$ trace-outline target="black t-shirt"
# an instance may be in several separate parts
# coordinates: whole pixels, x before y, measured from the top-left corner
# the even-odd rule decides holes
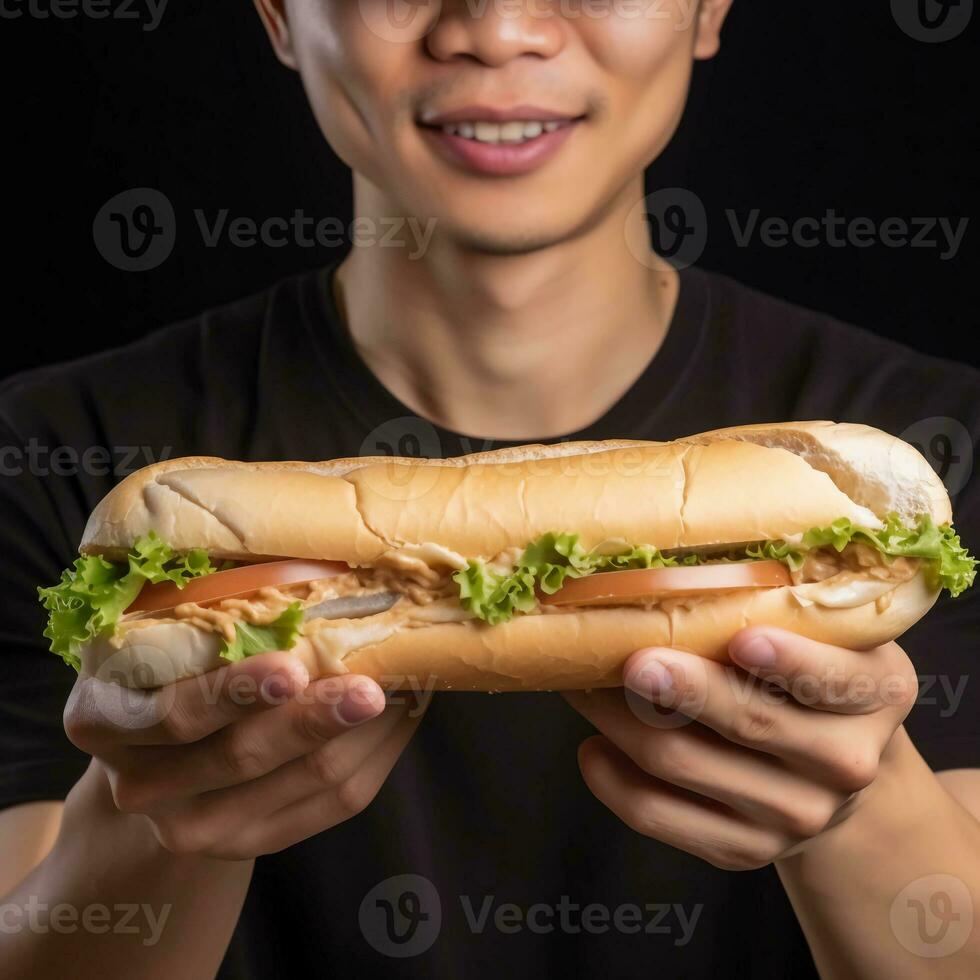
[[[347,976],[466,977],[532,976],[815,977],[806,943],[773,868],[730,874],[629,830],[589,794],[577,771],[576,748],[591,729],[557,694],[441,694],[374,804],[349,822],[259,862],[221,977]],[[387,391],[360,360],[332,303],[329,270],[285,280],[271,290],[106,353],[15,377],[0,387],[0,591],[5,597],[0,654],[0,807],[33,800],[63,798],[87,762],[63,736],[60,713],[75,674],[46,649],[34,587],[54,582],[74,557],[87,514],[123,473],[164,456],[204,454],[243,459],[318,459],[389,452],[447,456],[505,445],[442,430],[417,417]],[[980,547],[980,488],[976,476],[962,489],[980,422],[980,375],[970,368],[926,357],[865,332],[758,294],[718,275],[684,271],[678,308],[663,346],[618,405],[573,438],[669,439],[724,425],[798,419],[860,421],[918,440],[948,472],[958,529],[973,551]],[[954,601],[945,599],[902,639],[922,678],[922,692],[907,725],[917,745],[934,769],[980,766],[980,687],[970,676],[980,624],[980,587]],[[377,923],[387,904],[394,913],[395,941]]]

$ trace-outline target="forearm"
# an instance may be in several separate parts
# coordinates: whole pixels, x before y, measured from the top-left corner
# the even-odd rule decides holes
[[[806,935],[822,978],[943,978],[947,980],[980,977],[980,929],[973,923],[980,906],[980,823],[947,793],[918,753],[903,728],[899,728],[882,758],[878,777],[858,802],[852,815],[814,840],[802,853],[777,861],[778,871]],[[942,881],[913,883],[932,875],[951,876],[963,883],[950,889]],[[949,900],[940,896],[931,906],[936,891],[948,891]],[[965,900],[964,888],[970,894],[972,905]],[[916,955],[907,945],[929,955]],[[950,918],[944,929],[943,916]]]
[[[50,855],[11,893],[0,900],[0,979],[57,976],[112,978],[211,977],[216,973],[238,918],[251,877],[253,861],[229,862],[198,856],[177,856],[159,846],[148,822],[143,816],[122,814],[115,809],[104,772],[94,763],[66,800],[61,832]]]

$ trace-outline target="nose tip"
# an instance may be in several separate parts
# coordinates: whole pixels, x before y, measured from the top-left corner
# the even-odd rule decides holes
[[[535,2],[517,7],[513,0],[504,5],[498,0],[484,0],[480,4],[470,0],[451,5],[446,1],[438,21],[426,38],[430,54],[439,61],[468,59],[490,67],[500,67],[521,56],[553,58],[564,46],[562,21],[545,5]]]

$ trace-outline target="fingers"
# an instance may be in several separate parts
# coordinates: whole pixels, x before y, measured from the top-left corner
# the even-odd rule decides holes
[[[700,725],[663,729],[653,727],[630,710],[621,690],[605,689],[589,693],[577,692],[566,694],[566,699],[642,771],[663,781],[719,802],[751,821],[765,823],[801,839],[815,836],[827,827],[850,794],[817,783],[792,770],[774,758],[737,747]]]
[[[259,834],[259,829],[275,814],[314,795],[348,794],[347,783],[358,778],[362,768],[373,765],[376,757],[387,755],[390,743],[397,746],[396,758],[421,719],[401,704],[388,707],[381,715],[334,739],[310,755],[300,758],[265,776],[242,785],[203,794],[169,811],[151,815],[159,838],[167,849],[194,853],[203,852],[222,857],[252,857],[265,852],[257,849],[247,853],[244,844],[234,852],[234,842],[247,833]],[[328,752],[332,758],[327,767],[315,766],[313,756]]]
[[[322,792],[335,789],[350,780],[358,771],[400,727],[408,726],[414,732],[422,717],[404,705],[390,705],[381,715],[295,759],[265,776],[239,787],[204,794],[198,801],[202,815],[240,808],[253,816],[267,816],[290,804]]]
[[[893,724],[850,715],[812,710],[792,700],[786,693],[722,664],[681,651],[658,648],[639,652],[628,660],[624,673],[624,684],[631,693],[628,700],[633,710],[641,713],[645,702],[672,708],[679,705],[682,712],[733,743],[777,757],[841,791],[854,792],[865,787],[875,778],[881,751],[895,730]],[[650,724],[656,726],[656,715],[650,716]]]
[[[421,719],[408,714],[403,716],[388,738],[370,754],[351,776],[340,783],[287,806],[263,820],[253,821],[238,835],[213,849],[216,856],[234,859],[239,857],[273,853],[330,828],[356,815],[365,809],[375,797],[409,742]]]
[[[309,681],[308,672],[301,662],[287,652],[274,652],[257,656],[204,675],[183,680],[152,691],[131,690],[90,676],[80,677],[69,698],[65,713],[65,730],[75,745],[94,755],[121,745],[177,745],[195,742],[252,713],[280,705],[304,689]]]
[[[799,702],[821,710],[855,714],[869,713],[892,708],[903,711],[903,719],[914,702],[917,694],[914,668],[897,644],[891,643],[870,651],[854,651],[818,642],[785,630],[768,627],[751,627],[736,634],[728,648],[733,661],[747,671],[786,690]]]
[[[914,668],[894,642],[864,653],[840,649],[779,630],[761,627],[743,631],[731,641],[730,656],[740,669],[677,650],[659,648],[637,651],[624,666],[624,690],[566,694],[566,698],[604,734],[584,742],[579,755],[582,772],[592,792],[625,822],[638,831],[699,856],[722,868],[751,869],[793,852],[843,818],[875,778],[882,751],[916,698]]]
[[[116,759],[112,779],[117,805],[124,809],[150,813],[163,803],[254,780],[297,758],[307,755],[353,727],[379,715],[385,708],[385,694],[373,680],[355,675],[344,675],[315,681],[287,703],[269,711],[250,715],[191,745],[131,747],[129,760]]]
[[[667,784],[646,774],[602,736],[596,736],[583,743],[579,751],[579,764],[585,782],[596,797],[630,827],[640,833],[691,853],[724,870],[746,870],[765,866],[796,843],[792,836],[750,822],[723,806]]]

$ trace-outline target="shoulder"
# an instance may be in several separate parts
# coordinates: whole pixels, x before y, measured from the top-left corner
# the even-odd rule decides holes
[[[813,401],[825,398],[844,415],[876,408],[880,410],[901,405],[918,412],[940,410],[944,405],[967,425],[980,421],[975,393],[980,387],[980,370],[968,364],[929,355],[828,314],[783,300],[715,272],[699,272],[709,297],[708,326],[712,343],[745,361],[760,377],[789,379],[804,400],[809,391]]]
[[[846,322],[827,313],[795,304],[716,272],[701,272],[710,292],[712,313],[717,322],[740,332],[744,337],[756,340],[763,336],[778,348],[840,350],[863,362],[870,360],[904,364],[911,370],[950,372],[974,383],[980,382],[980,370],[962,363],[928,355],[863,327]]]
[[[300,305],[299,295],[310,273],[285,279],[262,291],[151,332],[135,341],[79,358],[22,372],[0,382],[0,425],[25,437],[80,416],[98,418],[103,404],[116,414],[178,411],[182,403],[226,386],[230,378],[240,382],[243,372],[253,372],[265,330]]]

